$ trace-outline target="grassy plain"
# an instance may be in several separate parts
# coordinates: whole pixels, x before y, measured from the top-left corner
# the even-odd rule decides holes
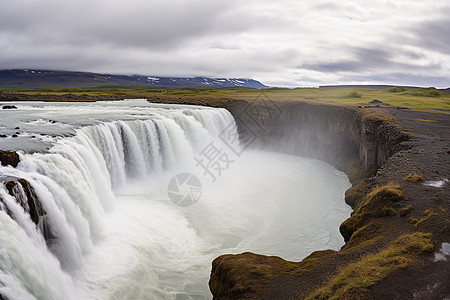
[[[398,88],[375,89],[367,88],[297,88],[293,89],[277,88],[270,88],[261,90],[246,88],[153,88],[134,86],[102,86],[91,88],[66,88],[52,89],[48,88],[32,89],[2,90],[0,93],[7,94],[50,95],[65,95],[69,94],[81,97],[88,96],[121,96],[130,98],[165,99],[180,99],[184,98],[195,99],[238,99],[250,101],[257,98],[263,92],[271,101],[300,101],[325,102],[337,104],[352,105],[366,104],[374,100],[378,100],[390,105],[414,109],[426,109],[439,110],[443,113],[450,113],[450,95],[439,91],[433,88],[410,89]]]

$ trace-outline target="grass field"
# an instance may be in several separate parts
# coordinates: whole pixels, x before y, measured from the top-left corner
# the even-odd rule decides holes
[[[160,98],[169,99],[191,98],[198,99],[232,99],[253,100],[263,91],[268,98],[274,101],[297,101],[330,102],[338,104],[361,104],[368,103],[375,99],[391,105],[415,109],[430,109],[450,111],[450,95],[439,91],[433,88],[410,89],[398,88],[375,89],[365,88],[298,88],[292,89],[276,88],[272,88],[261,90],[246,88],[155,88],[132,86],[103,86],[92,88],[70,88],[50,89],[44,88],[36,89],[6,90],[0,91],[0,93],[22,93],[32,95],[61,95],[70,94],[78,96],[121,96],[131,98],[146,98],[151,100]]]

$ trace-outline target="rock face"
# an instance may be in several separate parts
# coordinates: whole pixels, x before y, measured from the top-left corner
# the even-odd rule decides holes
[[[14,105],[6,105],[2,106],[2,109],[16,109],[18,108]]]
[[[30,183],[24,179],[20,178],[11,180],[4,183],[10,195],[14,196],[16,200],[24,209],[29,214],[32,221],[37,225],[39,224],[41,218],[47,214],[43,207],[34,190]]]
[[[31,184],[26,180],[22,178],[8,177],[0,177],[0,182],[3,182],[9,194],[14,198],[17,203],[21,205],[25,212],[29,215],[31,220],[41,232],[45,240],[50,244],[55,237],[51,230],[46,218],[47,213]],[[3,210],[13,219],[17,218],[9,208],[4,199],[0,198],[0,210]]]
[[[215,259],[212,264],[212,268],[211,279],[209,283],[213,295],[220,295],[220,299],[247,299],[247,295],[252,295],[256,293],[262,284],[269,284],[272,279],[282,271],[285,271],[295,267],[295,263],[288,262],[278,257],[272,256],[264,256],[248,252],[240,255],[224,255]],[[235,268],[237,263],[241,268]]]
[[[0,150],[0,161],[1,165],[5,166],[10,165],[13,167],[16,167],[20,161],[19,155],[16,152],[12,151],[6,151]]]
[[[254,137],[254,141],[251,146],[257,146],[264,149],[315,158],[329,162],[348,174],[351,181],[355,182],[373,172],[386,162],[387,158],[399,149],[399,143],[409,139],[408,135],[400,131],[393,125],[381,119],[368,117],[363,113],[363,109],[325,104],[315,104],[304,102],[273,102],[266,99],[252,103],[242,101],[231,106],[230,110],[236,119],[244,140]],[[376,110],[372,106],[369,110]]]

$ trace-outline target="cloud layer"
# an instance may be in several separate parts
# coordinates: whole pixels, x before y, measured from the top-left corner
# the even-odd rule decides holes
[[[420,85],[445,87],[450,86],[450,5],[447,0],[388,0],[320,1],[292,0],[272,1],[264,0],[230,1],[200,0],[95,0],[0,0],[0,69],[17,68],[35,68],[165,76],[186,76],[251,77],[270,85],[285,86],[314,86],[326,84],[379,84]]]

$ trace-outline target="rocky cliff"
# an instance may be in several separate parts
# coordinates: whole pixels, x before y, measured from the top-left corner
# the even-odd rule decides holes
[[[409,136],[403,132],[394,124],[389,122],[392,118],[374,105],[368,105],[364,107],[346,106],[341,106],[308,102],[273,102],[266,98],[252,102],[240,102],[230,105],[229,109],[237,121],[243,140],[254,137],[254,142],[249,146],[254,146],[269,150],[316,158],[331,163],[348,174],[352,182],[355,182],[386,163],[387,158],[400,148],[399,144],[407,140]]]

